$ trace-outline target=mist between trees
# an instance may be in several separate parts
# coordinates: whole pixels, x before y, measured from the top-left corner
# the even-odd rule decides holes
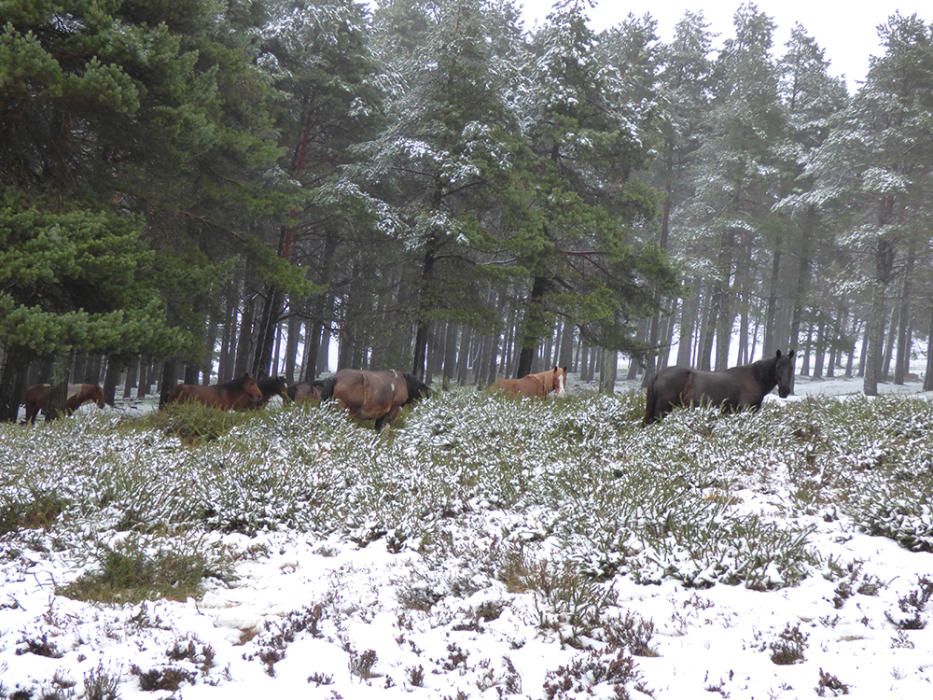
[[[10,0],[0,5],[0,414],[11,420],[26,384],[49,381],[53,407],[63,405],[66,381],[104,381],[108,397],[184,382],[219,382],[246,372],[309,380],[327,369],[331,346],[339,347],[338,367],[398,368],[435,381],[484,384],[558,363],[612,391],[622,354],[633,377],[673,363],[716,369],[796,346],[800,373],[817,376],[863,374],[865,393],[876,394],[879,381],[904,382],[912,358],[933,341],[931,170],[933,159],[933,26],[915,16],[892,15],[879,29],[885,49],[854,96],[830,73],[824,52],[800,25],[785,46],[772,46],[774,22],[750,3],[736,7],[733,34],[716,53],[703,14],[684,14],[671,44],[661,43],[652,17],[631,17],[600,35],[587,29],[585,1],[559,1],[544,24],[529,34],[510,0],[381,0],[372,13],[350,0],[319,2],[189,0],[181,3]]]

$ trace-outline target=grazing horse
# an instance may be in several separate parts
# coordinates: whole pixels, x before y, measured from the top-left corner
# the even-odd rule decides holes
[[[191,384],[179,384],[172,388],[165,403],[198,402],[208,406],[224,410],[236,409],[241,410],[262,406],[263,394],[255,380],[248,373],[237,379],[225,383],[206,386]]]
[[[498,379],[493,386],[497,389],[509,395],[546,398],[548,393],[555,391],[559,397],[565,394],[567,368],[556,366],[549,370],[532,374],[516,379]]]
[[[400,373],[394,370],[382,371],[370,371],[350,369],[341,369],[334,376],[320,382],[320,401],[332,399],[338,400],[351,415],[364,420],[375,419],[375,431],[381,430],[383,426],[392,422],[398,415],[402,407],[420,398],[430,396],[431,390],[414,375]]]
[[[321,392],[325,382],[319,380],[312,382],[300,382],[289,387],[288,390],[288,395],[291,400],[297,403],[301,403],[313,401],[321,401]]]
[[[100,409],[106,405],[103,389],[99,384],[68,384],[68,396],[65,403],[66,414],[70,415],[80,406],[89,401],[95,402]],[[29,387],[25,393],[24,400],[26,410],[25,417],[25,422],[34,423],[40,410],[47,416],[50,391],[50,384],[38,384]]]
[[[717,372],[702,371],[679,367],[672,367],[660,371],[649,382],[647,392],[647,402],[644,421],[646,425],[659,420],[676,406],[714,405],[733,412],[745,407],[758,411],[765,395],[777,385],[779,394],[783,399],[789,394],[794,370],[794,349],[784,356],[778,349],[774,357],[760,360],[751,364],[731,368]]]
[[[291,400],[288,391],[288,386],[285,377],[280,376],[278,377],[272,377],[259,380],[257,384],[262,395],[261,402],[254,407],[258,408],[262,408],[275,396],[279,396],[282,400],[283,404]]]

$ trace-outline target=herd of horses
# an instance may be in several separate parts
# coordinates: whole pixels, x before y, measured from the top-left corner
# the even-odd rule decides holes
[[[391,370],[383,371],[342,369],[329,378],[289,386],[284,376],[257,380],[247,374],[228,382],[211,385],[178,384],[167,394],[167,403],[193,402],[224,410],[248,410],[262,408],[277,395],[285,402],[308,402],[337,401],[350,415],[363,420],[373,420],[377,432],[392,422],[406,405],[431,395],[431,389],[414,375]],[[677,406],[715,405],[725,411],[760,408],[765,396],[777,386],[780,397],[785,398],[791,391],[794,369],[794,350],[784,354],[778,349],[775,355],[749,364],[714,372],[677,367],[663,369],[651,378],[647,386],[645,425],[658,421]],[[561,397],[566,391],[567,368],[556,367],[516,379],[499,379],[489,388],[507,395],[544,399],[552,392]],[[69,385],[66,412],[70,414],[83,404],[92,401],[102,408],[105,404],[103,389],[97,384]],[[48,383],[30,386],[25,395],[26,421],[33,424],[39,411],[47,412],[50,389]]]

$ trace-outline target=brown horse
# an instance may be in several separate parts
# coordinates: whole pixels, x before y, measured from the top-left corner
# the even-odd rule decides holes
[[[300,382],[289,387],[288,394],[291,400],[297,403],[312,402],[319,402],[321,399],[321,392],[324,385],[324,381],[317,381],[313,382]]]
[[[100,409],[106,405],[103,389],[99,384],[68,384],[68,395],[65,405],[66,414],[70,415],[80,406],[89,401],[95,402]],[[50,384],[38,384],[29,387],[25,392],[24,401],[26,410],[25,417],[25,422],[34,423],[40,410],[47,416],[50,388]]]
[[[291,399],[288,392],[288,386],[285,377],[280,376],[278,377],[272,377],[259,380],[257,384],[262,395],[262,399],[256,407],[259,408],[263,407],[275,396],[279,396],[282,400],[283,404],[288,403]]]
[[[263,401],[263,394],[255,380],[248,373],[237,379],[225,383],[205,386],[190,384],[179,384],[172,388],[165,403],[186,402],[196,402],[223,410],[243,410],[261,406]]]
[[[644,421],[646,425],[659,420],[676,406],[714,405],[729,411],[735,411],[747,407],[758,411],[765,396],[777,385],[779,394],[783,399],[789,394],[794,370],[794,349],[784,356],[778,349],[774,357],[760,360],[751,364],[731,368],[717,372],[709,372],[680,367],[672,367],[659,371],[649,382],[647,392],[647,403]]]
[[[567,368],[555,367],[549,370],[532,374],[516,379],[498,379],[492,387],[509,395],[516,396],[536,397],[544,399],[551,391],[555,391],[559,397],[565,394]]]
[[[353,416],[364,420],[375,419],[375,431],[381,430],[383,426],[392,422],[398,415],[402,407],[422,397],[430,397],[430,389],[413,375],[400,373],[394,370],[382,371],[370,371],[350,369],[338,370],[334,376],[321,382],[320,399],[324,401],[334,398]]]

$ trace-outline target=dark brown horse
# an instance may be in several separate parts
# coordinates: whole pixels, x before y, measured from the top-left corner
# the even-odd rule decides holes
[[[252,408],[262,405],[263,395],[255,380],[248,373],[239,378],[225,383],[206,386],[191,384],[179,384],[172,388],[168,395],[166,403],[185,402],[196,402],[223,410],[243,410]]]
[[[717,372],[702,371],[679,367],[672,367],[660,371],[649,381],[644,423],[648,424],[659,420],[676,406],[714,405],[729,411],[734,411],[747,407],[758,410],[765,396],[777,385],[779,394],[783,399],[789,394],[794,370],[794,349],[784,356],[778,349],[774,357],[760,360],[751,364],[731,368]]]
[[[395,370],[381,371],[371,371],[348,369],[338,370],[334,376],[321,382],[320,397],[322,401],[334,399],[340,402],[352,416],[365,420],[375,419],[374,429],[378,431],[397,417],[402,407],[420,398],[430,396],[430,389],[413,375],[401,373]]]
[[[512,396],[519,396],[536,397],[544,399],[551,391],[555,391],[558,396],[564,395],[566,384],[567,368],[555,367],[549,370],[532,374],[516,379],[498,379],[492,387]]]
[[[280,376],[278,377],[272,377],[259,380],[257,384],[262,395],[262,399],[256,407],[259,408],[264,407],[274,396],[278,396],[282,399],[283,403],[288,403],[291,399],[288,392],[288,386],[285,377]]]
[[[99,384],[68,384],[68,394],[65,404],[66,415],[70,415],[86,402],[93,401],[100,409],[106,405],[103,389]],[[29,387],[26,391],[24,397],[25,409],[25,421],[34,424],[40,410],[47,416],[50,388],[50,384],[38,384]]]

